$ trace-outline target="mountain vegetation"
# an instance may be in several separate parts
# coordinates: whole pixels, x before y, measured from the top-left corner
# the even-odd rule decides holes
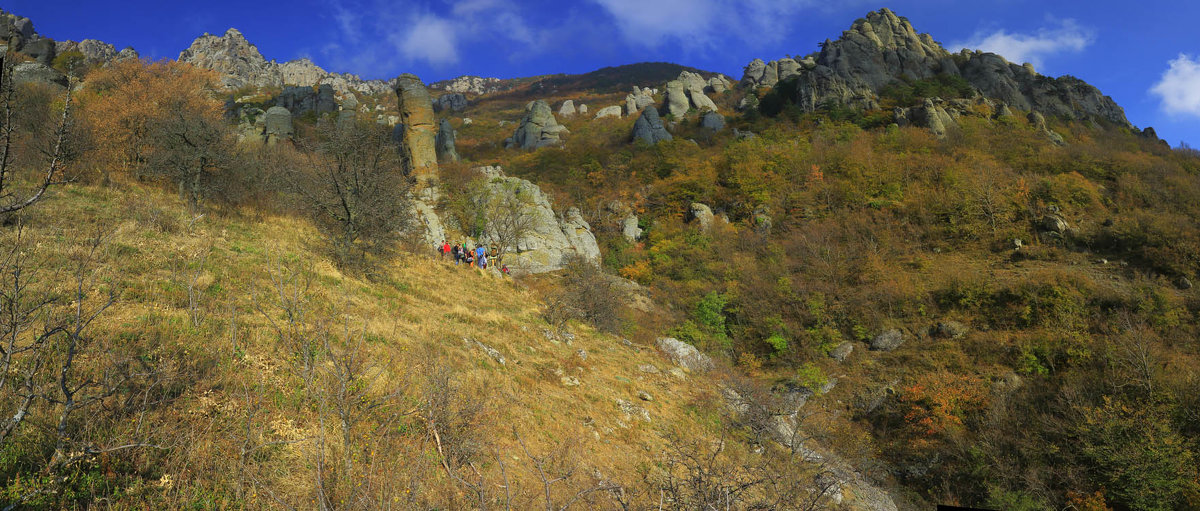
[[[196,63],[94,57],[78,49],[45,58],[34,34],[7,48],[0,85],[0,501],[11,508],[377,509],[919,509],[942,503],[994,509],[1190,510],[1200,505],[1200,304],[1192,284],[1200,269],[1200,155],[1131,125],[1112,100],[1076,78],[1049,78],[988,53],[952,54],[885,8],[807,57],[751,62],[739,86],[674,64],[643,64],[525,81],[517,88],[459,92],[464,106],[439,110],[414,76],[399,94],[321,71],[307,84],[286,83],[286,68],[272,62],[269,85],[252,85],[224,56],[259,55],[243,38],[206,36],[185,53]],[[464,240],[498,246],[491,269],[471,267],[432,247]],[[630,135],[649,108],[673,137],[650,143]],[[514,131],[547,135],[531,151],[505,146]],[[461,161],[437,161],[433,147],[450,139]],[[59,74],[32,80],[32,63]]]

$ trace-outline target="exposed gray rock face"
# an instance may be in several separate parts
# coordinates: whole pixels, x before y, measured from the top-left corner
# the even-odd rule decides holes
[[[130,47],[126,47],[121,50],[118,54],[116,58],[117,61],[120,61],[140,58],[140,56],[134,48]]]
[[[656,339],[656,346],[676,365],[693,372],[704,372],[714,368],[714,364],[710,357],[702,353],[693,346],[689,344],[670,337],[664,337]]]
[[[577,254],[593,262],[598,262],[600,252],[590,226],[582,217],[578,209],[570,208],[560,222],[548,198],[539,187],[526,180],[505,176],[500,167],[483,167],[474,169],[485,177],[489,193],[510,194],[521,200],[525,213],[532,219],[530,232],[516,242],[516,246],[506,248],[505,263],[512,269],[535,273],[555,271],[563,268],[563,259],[570,254]],[[479,240],[483,243],[495,243],[485,236]]]
[[[437,134],[436,118],[433,112],[432,99],[426,88],[417,76],[405,73],[396,79],[396,90],[400,121],[404,127],[400,129],[400,145],[406,171],[421,181],[426,181],[437,177],[438,172],[436,144]]]
[[[635,123],[633,128],[632,135],[633,141],[642,140],[652,145],[656,144],[661,141],[673,139],[672,135],[667,131],[662,122],[655,107],[651,106],[646,106],[641,115]]]
[[[595,114],[595,119],[610,117],[621,117],[621,107],[615,105],[602,108]]]
[[[632,215],[621,220],[620,224],[623,237],[629,242],[634,242],[641,237],[643,231],[639,226],[639,220],[637,216],[632,216]]]
[[[51,85],[62,87],[67,87],[69,83],[67,77],[60,72],[46,65],[39,62],[23,62],[13,66],[12,73],[13,82],[17,84],[32,83]]]
[[[625,99],[625,116],[631,116],[641,112],[647,106],[654,104],[653,96],[654,92],[651,89],[645,88],[640,89],[635,86],[632,93],[627,95]]]
[[[675,80],[667,83],[666,88],[666,101],[664,106],[669,114],[677,118],[683,117],[688,111],[690,107],[690,101],[686,93],[684,82],[680,80]]]
[[[462,93],[467,93],[479,95],[510,90],[512,87],[504,86],[505,82],[497,78],[470,76],[461,76],[456,78],[432,83],[428,87],[449,92]]]
[[[435,112],[449,111],[454,112],[461,112],[467,108],[468,102],[465,96],[461,93],[448,93],[440,95],[433,103],[433,107]]]
[[[432,205],[425,199],[411,197],[410,203],[412,207],[413,216],[414,220],[410,227],[425,245],[431,247],[447,240],[444,226]]]
[[[253,107],[243,107],[238,112],[238,141],[254,144],[260,144],[265,142],[266,112],[259,108]]]
[[[311,112],[321,115],[337,111],[338,106],[334,98],[334,90],[330,85],[322,84],[314,90],[313,87],[299,86],[286,86],[275,100],[275,105],[285,107],[295,116],[302,116]]]
[[[337,119],[338,124],[349,122],[353,122],[357,119],[359,104],[356,98],[352,94],[348,94],[341,104],[338,114]]]
[[[86,62],[92,65],[100,65],[108,63],[116,59],[118,53],[116,49],[113,45],[92,39],[85,39],[79,42],[73,41],[62,41],[56,43],[56,53],[60,55],[72,51],[78,51],[83,54]]]
[[[572,116],[576,115],[576,111],[575,106],[573,100],[568,99],[563,102],[560,107],[558,113],[559,116]]]
[[[714,111],[709,111],[702,115],[700,125],[702,127],[715,132],[722,130],[725,126],[725,117]]]
[[[266,111],[264,121],[266,138],[267,144],[274,144],[284,140],[290,140],[294,133],[292,121],[292,115],[288,109],[280,106],[273,106]]]
[[[897,348],[904,343],[904,335],[899,329],[891,329],[880,334],[871,340],[870,345],[870,349],[876,351],[891,351]]]
[[[746,66],[742,84],[749,86],[772,86],[795,70],[796,74],[787,78],[797,80],[793,100],[803,109],[811,111],[828,102],[866,109],[878,108],[878,93],[884,87],[904,77],[916,80],[929,78],[942,73],[961,76],[984,96],[1018,110],[1031,111],[1072,119],[1105,120],[1124,127],[1131,126],[1122,110],[1111,98],[1104,96],[1094,87],[1072,77],[1052,78],[1039,75],[1029,66],[1014,64],[995,54],[966,51],[950,54],[927,34],[918,34],[907,20],[885,8],[858,20],[835,41],[826,41],[818,53],[799,62],[797,70],[788,59],[767,63],[757,59]]]
[[[513,136],[506,145],[510,147],[529,150],[544,147],[561,145],[561,134],[569,132],[566,128],[558,124],[546,100],[537,100],[527,104],[525,114]]]
[[[700,203],[692,203],[689,210],[688,221],[693,221],[697,223],[701,231],[706,233],[710,231],[713,223],[714,216],[711,209],[707,205]]]
[[[1045,117],[1041,113],[1034,111],[1029,113],[1027,118],[1031,125],[1037,130],[1046,138],[1056,145],[1062,146],[1067,144],[1066,143],[1062,136],[1048,128]]]
[[[723,75],[718,75],[709,79],[707,83],[707,87],[705,88],[705,92],[711,92],[717,94],[721,94],[727,92],[732,86],[728,79]]]
[[[287,85],[310,86],[325,84],[340,92],[357,92],[369,94],[386,93],[389,89],[389,84],[379,80],[364,80],[353,74],[329,73],[305,58],[279,64],[265,59],[255,45],[251,44],[238,29],[230,28],[223,36],[205,34],[193,41],[190,47],[180,53],[178,60],[206,69],[214,70],[222,75],[222,84],[227,88],[239,88],[245,86],[274,87]],[[117,58],[128,57],[123,49]]]
[[[436,139],[436,144],[438,159],[441,162],[455,162],[459,161],[459,156],[456,151],[455,142],[456,137],[455,132],[448,119],[442,118],[439,123],[439,127]]]
[[[587,115],[588,111],[588,106],[585,104],[580,104],[577,108],[578,114],[582,116]]]
[[[35,62],[47,66],[51,66],[56,54],[56,44],[54,40],[41,36],[35,31],[32,21],[28,18],[14,15],[0,9],[0,42],[8,45],[13,50],[21,52],[33,58]]]
[[[56,56],[56,44],[53,40],[43,37],[39,37],[26,41],[21,51],[27,55],[33,58],[35,62],[51,67]]]
[[[843,342],[829,352],[829,356],[838,362],[844,362],[853,351],[854,347],[853,343],[849,342]]]

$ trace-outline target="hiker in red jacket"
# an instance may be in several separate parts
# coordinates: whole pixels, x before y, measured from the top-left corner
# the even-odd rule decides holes
[[[443,244],[439,251],[440,251],[442,255],[443,261],[447,255],[451,252],[451,248],[448,242],[444,241],[443,240]]]

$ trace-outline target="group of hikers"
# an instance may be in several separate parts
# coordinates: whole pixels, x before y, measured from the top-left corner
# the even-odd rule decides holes
[[[496,259],[496,251],[494,248],[490,249],[483,245],[476,245],[474,249],[468,248],[467,244],[462,242],[452,245],[444,240],[437,248],[441,258],[444,260],[447,256],[453,256],[455,267],[464,264],[469,267],[476,267],[486,270],[490,264]],[[509,270],[506,264],[502,264],[499,270],[503,275],[509,275]]]

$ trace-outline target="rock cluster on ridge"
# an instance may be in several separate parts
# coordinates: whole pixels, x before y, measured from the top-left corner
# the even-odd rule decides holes
[[[784,59],[767,63],[757,59],[746,66],[742,82],[744,86],[774,86],[784,80],[795,80],[790,99],[809,112],[830,103],[865,109],[879,108],[879,93],[885,87],[902,79],[923,80],[942,74],[960,76],[984,97],[1012,108],[1065,118],[1103,120],[1125,127],[1131,126],[1120,106],[1093,86],[1073,77],[1052,78],[1038,74],[1031,66],[1011,63],[996,54],[964,50],[959,53],[949,53],[928,34],[919,34],[908,21],[885,8],[871,13],[856,22],[835,41],[825,40],[820,51],[800,60]]]

